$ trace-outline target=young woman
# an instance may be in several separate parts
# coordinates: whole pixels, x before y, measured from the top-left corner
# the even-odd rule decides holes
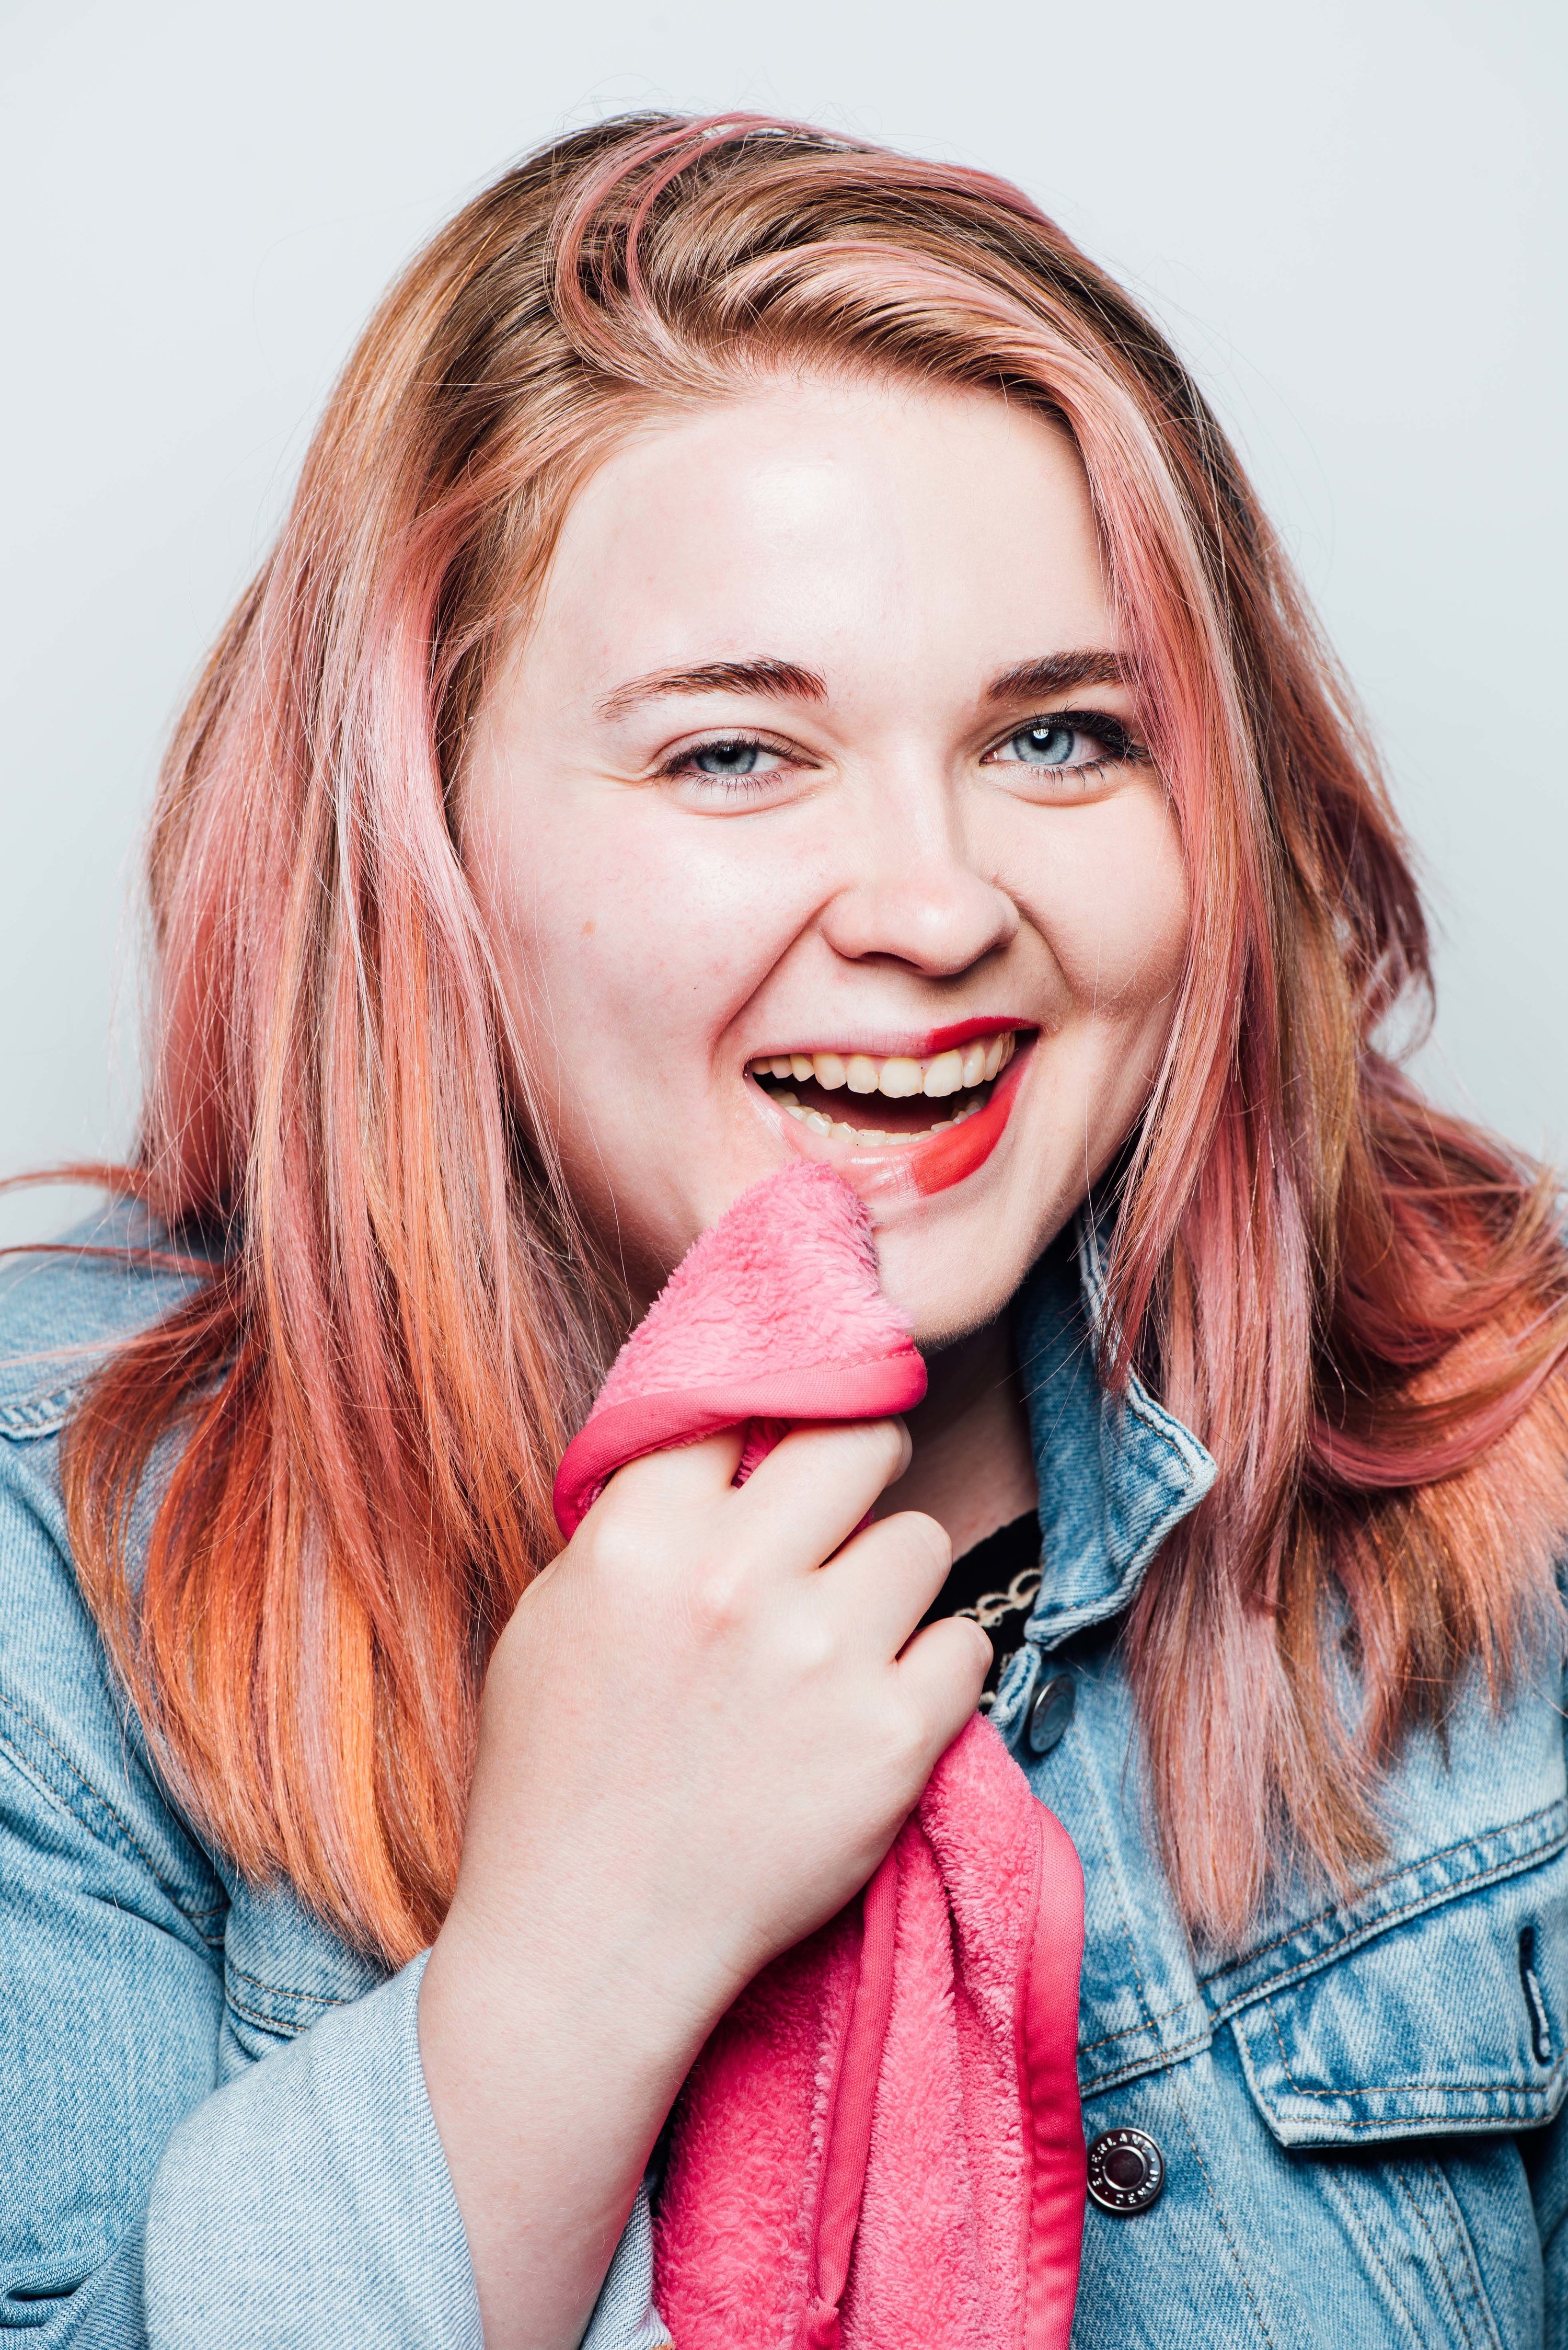
[[[1080,2058],[1085,2135],[1131,2132],[1090,2209],[1075,2343],[1539,2345],[1568,2338],[1562,2215],[1568,2198],[1568,1831],[1555,1568],[1568,1535],[1568,1282],[1550,1192],[1500,1145],[1424,1105],[1377,1041],[1428,976],[1422,911],[1366,740],[1222,435],[1155,328],[1014,190],[780,124],[640,120],[572,137],[507,174],[420,256],[371,324],[321,426],[283,537],[222,639],[170,751],[151,847],[158,975],[142,1146],[101,1223],[8,1274],[0,1402],[0,2241],[4,2325],[42,2345],[422,2345],[534,2350],[655,2345],[644,2169],[694,2054],[744,1982],[855,1895],[1006,1653],[993,1719],[1081,1856],[1088,1890]],[[626,1470],[557,1559],[550,1478],[613,1350],[688,1245],[750,1182],[801,1155],[842,1166],[876,1218],[883,1278],[930,1360],[929,1399],[900,1427],[798,1430],[738,1490],[728,1438]]]

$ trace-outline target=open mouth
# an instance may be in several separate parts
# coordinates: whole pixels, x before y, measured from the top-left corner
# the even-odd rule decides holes
[[[763,1056],[748,1064],[748,1073],[780,1109],[815,1133],[858,1152],[919,1145],[981,1114],[999,1078],[1024,1038],[1011,1026],[977,1034],[927,1057],[818,1051]]]

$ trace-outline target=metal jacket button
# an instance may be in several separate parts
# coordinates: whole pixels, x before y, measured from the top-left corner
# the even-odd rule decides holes
[[[1060,1741],[1073,1718],[1075,1703],[1075,1685],[1071,1673],[1060,1672],[1049,1676],[1041,1686],[1029,1711],[1027,1737],[1030,1750],[1037,1757],[1050,1752]]]
[[[1104,2211],[1117,2216],[1132,2215],[1147,2210],[1158,2199],[1165,2183],[1165,2164],[1158,2144],[1144,2132],[1131,2127],[1113,2129],[1098,2136],[1087,2148],[1087,2192],[1092,2200]]]

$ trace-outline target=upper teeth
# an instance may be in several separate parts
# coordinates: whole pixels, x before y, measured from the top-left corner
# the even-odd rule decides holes
[[[1008,1030],[926,1059],[898,1056],[879,1059],[862,1054],[840,1055],[830,1052],[771,1055],[750,1064],[752,1074],[805,1082],[813,1079],[827,1091],[846,1087],[854,1095],[878,1093],[894,1099],[914,1097],[942,1097],[993,1079],[1013,1054],[1017,1034]]]

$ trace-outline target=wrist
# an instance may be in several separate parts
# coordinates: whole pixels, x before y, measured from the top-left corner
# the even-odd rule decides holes
[[[558,1914],[526,1924],[493,1918],[476,1900],[457,1900],[431,1950],[421,1988],[418,2038],[427,2092],[472,2252],[485,2339],[509,2350],[562,2350],[579,2340],[655,2139],[708,2028],[697,2012],[636,1975],[629,1949],[603,1950],[584,1933],[574,1956]]]
[[[647,1917],[598,1898],[576,1904],[516,1883],[502,1903],[460,1887],[428,1962],[421,2006],[450,2012],[454,2031],[483,2023],[482,2037],[522,2045],[544,2033],[556,2048],[613,2048],[617,2069],[634,2067],[654,2082],[669,2074],[672,2093],[721,2015],[742,1987],[742,1979],[667,1916]]]

